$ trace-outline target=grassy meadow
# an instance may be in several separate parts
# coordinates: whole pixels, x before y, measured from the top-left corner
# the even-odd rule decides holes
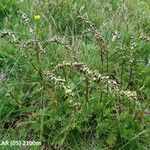
[[[0,3],[0,140],[0,150],[150,150],[150,0],[1,0]]]

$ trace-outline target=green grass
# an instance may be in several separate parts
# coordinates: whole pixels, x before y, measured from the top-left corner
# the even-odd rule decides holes
[[[22,1],[12,0],[14,1],[7,0],[0,3],[0,16],[1,20],[0,27],[0,104],[0,143],[8,141],[9,145],[0,145],[0,149],[4,150],[29,149],[33,150],[42,149],[71,149],[75,150],[84,149],[101,150],[106,149],[129,150],[146,150],[150,148],[150,144],[149,140],[150,136],[150,109],[149,105],[150,97],[150,66],[147,65],[150,58],[150,45],[149,41],[150,27],[150,5],[149,1],[131,0],[124,1],[118,0],[99,0],[95,1],[85,0],[56,0],[52,1],[44,0],[39,2],[27,0]],[[38,21],[33,20],[35,15],[40,15],[42,18]],[[36,143],[26,143],[30,141],[42,142],[40,146]],[[30,32],[30,26],[33,32]]]

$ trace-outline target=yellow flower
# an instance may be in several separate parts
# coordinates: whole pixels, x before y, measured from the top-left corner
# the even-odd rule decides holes
[[[39,21],[41,18],[41,16],[39,15],[35,15],[34,18],[35,21]]]

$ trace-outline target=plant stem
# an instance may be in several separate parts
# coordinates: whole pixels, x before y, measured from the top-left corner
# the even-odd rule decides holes
[[[87,103],[89,100],[89,81],[87,76],[86,75],[85,82],[85,97]]]
[[[12,92],[9,88],[9,87],[6,82],[7,81],[3,81],[3,83],[9,93],[12,98],[17,104],[19,107],[22,107],[21,103],[18,101]]]

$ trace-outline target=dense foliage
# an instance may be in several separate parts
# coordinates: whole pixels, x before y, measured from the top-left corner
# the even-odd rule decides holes
[[[150,149],[150,106],[149,108],[150,97],[150,4],[148,0],[91,0],[44,0],[40,1],[32,0],[2,0],[0,7],[0,16],[1,20],[0,27],[0,125],[0,137],[2,141],[40,141],[41,145],[36,144],[16,145],[12,146],[8,145],[0,145],[0,149],[37,149],[87,149],[98,150],[103,149],[138,150]]]

